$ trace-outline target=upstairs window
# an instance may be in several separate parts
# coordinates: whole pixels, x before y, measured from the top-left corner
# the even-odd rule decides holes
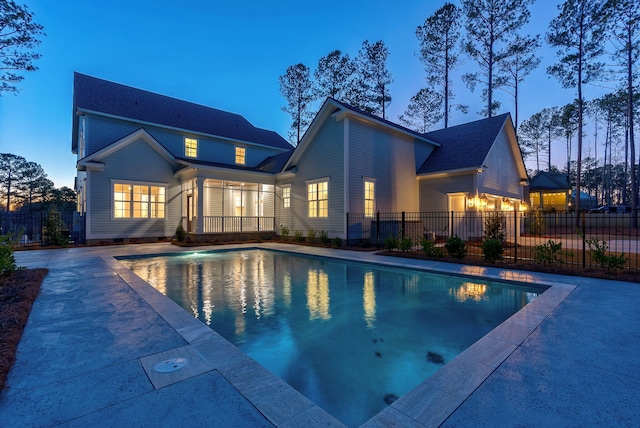
[[[236,147],[235,150],[235,163],[240,165],[244,165],[245,163],[245,148],[243,147]]]
[[[289,187],[283,187],[282,192],[283,208],[288,208],[290,207],[291,199],[291,188]]]
[[[371,180],[364,180],[364,211],[365,217],[373,217],[375,210],[375,182]]]
[[[189,138],[185,138],[185,157],[189,157],[196,158],[197,156],[198,140]]]
[[[328,181],[319,181],[321,182],[308,183],[308,217],[328,217]]]

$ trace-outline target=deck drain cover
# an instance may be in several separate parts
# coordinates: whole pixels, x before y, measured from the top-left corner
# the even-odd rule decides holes
[[[168,373],[180,370],[187,364],[187,358],[176,357],[178,358],[173,358],[163,361],[159,363],[154,366],[154,371],[161,373]]]

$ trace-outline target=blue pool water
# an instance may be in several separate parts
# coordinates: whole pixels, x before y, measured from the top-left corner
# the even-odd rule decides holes
[[[139,276],[212,328],[247,354],[348,426],[358,426],[377,413],[395,398],[406,393],[537,296],[541,289],[432,273],[263,250],[242,250],[198,253],[121,260]]]

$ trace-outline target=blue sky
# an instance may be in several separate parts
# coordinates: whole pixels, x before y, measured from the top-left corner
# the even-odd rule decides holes
[[[273,130],[286,137],[291,118],[280,109],[285,102],[279,92],[278,78],[289,65],[301,62],[314,69],[319,58],[337,49],[354,57],[365,39],[372,41],[384,40],[390,51],[388,67],[395,80],[391,87],[392,103],[387,111],[388,119],[394,121],[404,112],[411,96],[425,85],[423,68],[416,55],[420,48],[414,30],[445,1],[374,0],[334,2],[237,0],[233,2],[194,0],[171,1],[167,0],[113,0],[106,2],[79,0],[28,0],[26,4],[47,34],[38,50],[42,55],[36,72],[26,74],[18,95],[4,94],[0,97],[0,152],[14,153],[41,164],[56,186],[73,186],[76,158],[71,152],[72,81],[74,71],[240,114],[257,126]],[[544,71],[556,60],[553,51],[546,47],[539,53],[544,57],[541,66],[524,83],[521,89],[520,121],[545,107],[565,104],[575,97],[574,91],[564,89]],[[478,119],[481,108],[480,87],[471,93],[458,77],[462,72],[475,68],[475,63],[463,56],[454,84],[457,102],[471,105],[469,115],[455,114],[451,125]],[[527,33],[544,35],[549,21],[557,14],[556,1],[536,0]],[[565,162],[566,148],[558,142],[553,149],[554,164]],[[501,112],[512,111],[513,105],[508,95],[499,92],[496,97],[503,102]],[[600,88],[587,88],[586,98],[599,94]]]

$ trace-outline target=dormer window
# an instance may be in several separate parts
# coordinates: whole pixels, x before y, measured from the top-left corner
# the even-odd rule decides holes
[[[189,138],[185,138],[185,157],[189,157],[196,158],[197,156],[198,140],[196,139]]]
[[[235,163],[240,165],[244,165],[245,163],[245,148],[243,147],[236,147],[235,150]]]

